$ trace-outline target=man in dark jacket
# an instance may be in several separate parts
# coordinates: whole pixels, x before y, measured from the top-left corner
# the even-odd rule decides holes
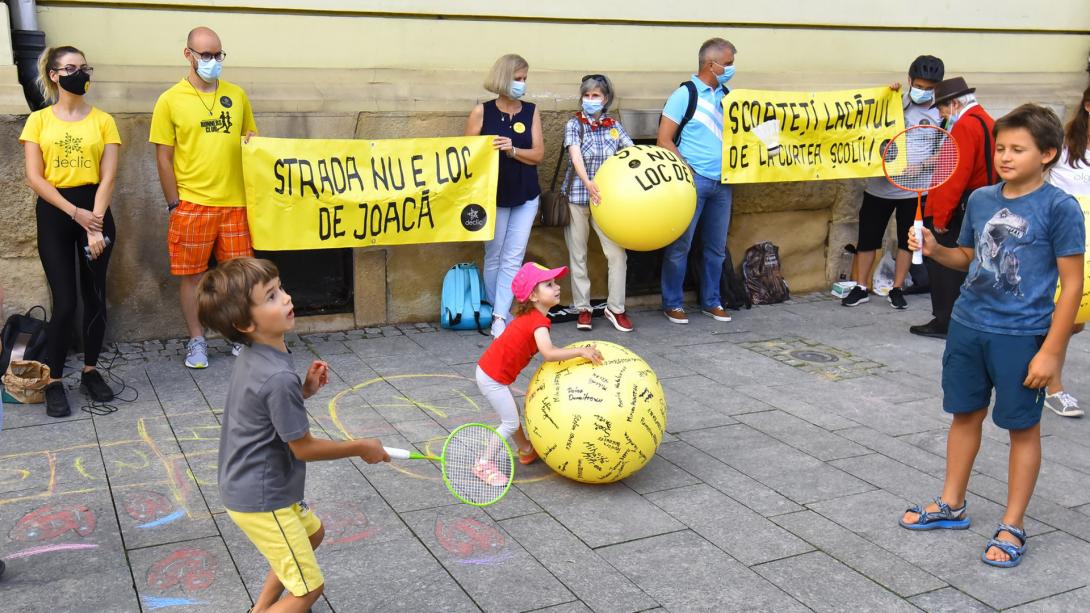
[[[956,170],[946,183],[930,191],[927,196],[924,224],[934,233],[937,242],[949,248],[956,245],[967,200],[974,189],[995,183],[997,179],[993,164],[994,142],[992,135],[994,120],[978,103],[974,95],[975,88],[970,88],[961,76],[939,82],[935,89],[935,105],[946,122],[946,127],[959,147],[959,162]],[[931,288],[933,319],[925,325],[910,326],[910,333],[945,339],[952,310],[966,276],[965,272],[950,269],[929,259],[927,265]]]

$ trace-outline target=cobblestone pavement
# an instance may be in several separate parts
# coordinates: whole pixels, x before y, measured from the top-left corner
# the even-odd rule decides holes
[[[318,557],[328,583],[317,611],[594,611],[697,610],[842,611],[1090,610],[1090,419],[1066,420],[1044,412],[1044,462],[1027,523],[1029,550],[1021,567],[1007,571],[983,566],[978,557],[1001,515],[1006,494],[1007,436],[988,421],[968,496],[973,526],[964,532],[909,533],[895,523],[905,507],[940,494],[947,418],[941,410],[939,380],[943,342],[908,335],[907,326],[927,320],[927,296],[911,296],[909,311],[895,311],[879,298],[851,310],[816,294],[782,305],[742,311],[727,325],[696,314],[688,327],[669,324],[656,310],[633,313],[637,331],[622,335],[600,319],[589,334],[562,323],[553,330],[558,344],[591,337],[623,344],[647,360],[663,382],[669,405],[667,435],[651,463],[620,483],[591,486],[556,477],[540,462],[523,470],[505,500],[484,510],[454,503],[429,464],[368,465],[353,460],[310,464],[306,496],[328,531]],[[50,419],[42,407],[5,404],[0,444],[0,555],[8,561],[0,592],[6,611],[246,611],[260,587],[266,563],[225,514],[215,487],[219,422],[233,359],[224,343],[214,343],[210,369],[190,372],[181,364],[182,340],[119,345],[112,371],[131,387],[115,413]],[[473,382],[474,365],[487,339],[420,324],[290,337],[298,371],[318,357],[332,365],[331,383],[308,403],[314,434],[333,438],[378,436],[387,444],[425,449],[464,421],[497,421]],[[1066,367],[1067,389],[1090,405],[1090,333],[1074,338]],[[525,391],[532,367],[515,384]],[[86,401],[73,389],[74,405]]]

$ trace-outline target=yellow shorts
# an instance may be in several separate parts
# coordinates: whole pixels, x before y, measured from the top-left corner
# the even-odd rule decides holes
[[[318,565],[309,538],[321,528],[321,522],[304,503],[299,503],[269,512],[238,512],[228,509],[227,513],[269,562],[272,569],[286,589],[294,596],[301,597],[323,585],[324,578]]]

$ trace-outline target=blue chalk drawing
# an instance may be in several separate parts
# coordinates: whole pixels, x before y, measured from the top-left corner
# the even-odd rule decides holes
[[[138,528],[146,529],[158,527],[172,522],[184,516],[186,512],[183,510],[177,510],[171,514],[147,523],[138,525]]]
[[[143,596],[142,598],[145,608],[152,610],[168,607],[177,606],[185,606],[189,605],[206,604],[200,601],[196,601],[185,598],[156,597],[150,596]]]

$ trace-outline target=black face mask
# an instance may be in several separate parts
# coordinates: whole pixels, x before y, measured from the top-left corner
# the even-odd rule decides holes
[[[90,76],[81,70],[69,75],[61,75],[59,79],[59,86],[66,91],[78,96],[82,96],[89,90]]]

